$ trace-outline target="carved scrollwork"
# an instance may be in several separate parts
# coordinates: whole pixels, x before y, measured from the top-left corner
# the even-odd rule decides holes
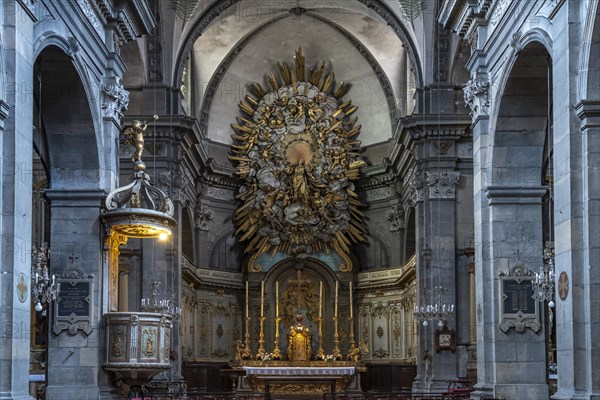
[[[104,79],[101,89],[102,89],[102,104],[103,116],[106,118],[111,118],[120,122],[124,111],[127,110],[129,102],[129,93],[124,88],[119,77],[109,77]]]
[[[474,120],[480,116],[485,116],[489,115],[489,108],[490,104],[489,97],[489,93],[490,81],[487,73],[478,73],[470,80],[469,80],[463,90],[464,92],[464,100],[471,110],[470,114],[473,120]]]
[[[427,183],[430,189],[429,196],[432,199],[454,199],[455,197],[456,186],[459,182],[461,173],[453,171],[442,171],[433,173],[427,171],[426,175]]]
[[[194,210],[195,222],[195,226],[202,231],[210,231],[210,223],[214,218],[214,211],[204,206],[200,205]]]
[[[399,206],[395,206],[386,212],[386,218],[390,223],[390,231],[396,232],[405,227],[405,218],[404,210]]]

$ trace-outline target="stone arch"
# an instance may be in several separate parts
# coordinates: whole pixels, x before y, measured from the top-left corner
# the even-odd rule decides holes
[[[404,254],[403,263],[405,263],[415,254],[416,250],[416,244],[417,240],[416,235],[416,224],[415,222],[416,218],[415,207],[410,207],[407,211],[406,220],[406,224],[404,242],[405,242],[404,249]]]
[[[186,207],[182,210],[181,221],[181,238],[182,254],[195,264],[197,260],[196,255],[196,250],[194,245],[195,241],[194,227],[193,220],[193,214],[190,207]]]
[[[181,42],[182,44],[176,53],[174,61],[175,68],[173,70],[172,85],[178,88],[181,82],[184,68],[192,52],[194,43],[210,25],[213,21],[230,8],[235,6],[240,0],[218,0],[205,9],[200,16],[192,22],[196,26],[188,32],[186,36]],[[373,11],[386,22],[402,42],[406,44],[407,51],[410,61],[411,68],[415,75],[417,86],[422,86],[423,82],[423,74],[421,62],[418,56],[417,46],[415,41],[409,31],[392,9],[382,0],[356,0]]]
[[[236,44],[222,61],[211,78],[207,86],[202,103],[199,119],[200,126],[203,132],[208,132],[209,128],[209,118],[214,98],[219,92],[218,87],[223,84],[223,79],[236,59],[242,52],[244,48],[251,41],[262,31],[269,26],[274,24],[287,18],[285,15],[272,19],[251,31]],[[345,37],[365,60],[369,65],[375,75],[384,93],[388,108],[390,120],[390,124],[393,130],[397,126],[400,118],[400,112],[395,100],[396,96],[389,79],[376,59],[362,43],[348,31],[339,25],[321,16],[306,11],[305,15],[331,27]]]
[[[543,153],[548,115],[548,106],[550,70],[551,64],[549,51],[545,45],[537,41],[527,41],[522,50],[516,53],[507,73],[502,87],[499,92],[494,121],[490,121],[493,127],[493,148],[489,165],[488,182],[493,186],[540,186]],[[511,152],[507,151],[510,146]]]
[[[598,61],[600,58],[600,0],[592,0],[589,5],[586,15],[586,19],[584,24],[583,41],[584,41],[580,59],[581,70],[579,86],[580,87],[581,99],[600,99],[600,65]]]
[[[358,260],[358,264],[361,271],[377,268],[386,268],[390,267],[390,261],[388,247],[384,238],[373,232],[371,232],[366,238],[368,243],[360,243],[355,246],[357,250],[355,254]]]
[[[222,234],[218,236],[210,250],[209,265],[210,269],[220,270],[241,271],[242,267],[245,263],[243,249],[232,229],[228,229]]]
[[[70,56],[60,47],[55,44],[50,44],[42,49],[37,56],[34,68],[35,73],[34,98],[40,102],[39,116],[41,120],[39,139],[44,138],[49,169],[51,189],[99,189],[101,175],[100,166],[100,147],[98,143],[98,131],[92,111],[90,99],[99,95],[98,91],[94,94],[93,89],[82,75]]]
[[[481,329],[498,326],[501,316],[498,309],[503,297],[498,283],[500,274],[505,274],[520,261],[532,272],[539,271],[543,263],[543,200],[548,190],[543,180],[545,144],[548,136],[551,117],[551,86],[552,62],[548,44],[531,38],[540,37],[539,32],[532,32],[517,45],[500,91],[494,115],[490,118],[491,140],[489,164],[484,166],[483,177],[487,184],[481,243],[482,256],[478,255],[481,265],[477,271],[477,301],[490,302],[491,307],[478,305],[482,310],[484,323],[478,326],[478,347],[497,354],[508,351],[517,351],[522,342],[526,342],[529,354],[520,360],[527,363],[530,380],[521,388],[522,377],[514,371],[512,363],[496,363],[489,376],[477,376],[481,385],[489,379],[494,383],[494,397],[524,397],[525,389],[531,398],[541,398],[548,395],[548,386],[546,380],[547,358],[538,356],[547,354],[544,315],[539,315],[541,326],[525,336],[509,331],[498,330],[492,340],[481,333]],[[515,392],[508,392],[506,388],[514,383]]]

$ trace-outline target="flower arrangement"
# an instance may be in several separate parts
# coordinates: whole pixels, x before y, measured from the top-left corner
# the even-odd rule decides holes
[[[548,372],[552,374],[558,373],[557,372],[557,364],[554,362],[550,362],[548,366]]]
[[[273,354],[271,353],[263,353],[260,357],[262,361],[269,361],[273,359]]]
[[[324,361],[329,362],[335,361],[338,358],[335,355],[331,354],[329,355],[325,355],[323,359]]]

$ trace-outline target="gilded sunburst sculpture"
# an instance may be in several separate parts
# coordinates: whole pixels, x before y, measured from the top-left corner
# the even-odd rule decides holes
[[[341,271],[351,271],[352,265],[349,255],[351,242],[364,242],[365,229],[362,223],[363,215],[360,209],[363,205],[355,192],[353,181],[359,178],[359,169],[366,165],[361,156],[360,142],[355,139],[361,128],[353,114],[358,110],[351,102],[342,100],[350,87],[343,82],[335,89],[333,73],[325,74],[325,64],[322,62],[307,72],[302,49],[297,49],[295,59],[295,68],[291,69],[286,63],[278,63],[279,77],[274,72],[267,76],[272,90],[267,91],[259,83],[251,84],[250,93],[240,104],[240,109],[246,116],[239,118],[238,123],[231,125],[234,130],[231,160],[237,164],[236,173],[243,182],[237,197],[243,202],[234,215],[240,240],[247,242],[246,253],[251,254],[248,269],[255,272],[263,268],[255,262],[262,254],[282,252],[294,256],[307,256],[315,253],[336,251],[343,260]]]

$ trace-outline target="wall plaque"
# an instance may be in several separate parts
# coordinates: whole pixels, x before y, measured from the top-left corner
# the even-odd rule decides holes
[[[66,329],[70,335],[75,335],[80,330],[89,335],[92,331],[91,323],[92,317],[93,295],[93,275],[86,275],[79,269],[71,265],[57,280],[57,297],[55,302],[54,311],[53,332],[57,335]]]
[[[529,328],[537,333],[541,328],[539,313],[539,304],[534,298],[534,290],[532,284],[535,278],[534,274],[520,261],[506,274],[501,272],[499,276],[500,288],[500,328],[503,332],[507,332],[510,328],[515,328],[516,332],[520,333],[524,332],[525,328]]]

